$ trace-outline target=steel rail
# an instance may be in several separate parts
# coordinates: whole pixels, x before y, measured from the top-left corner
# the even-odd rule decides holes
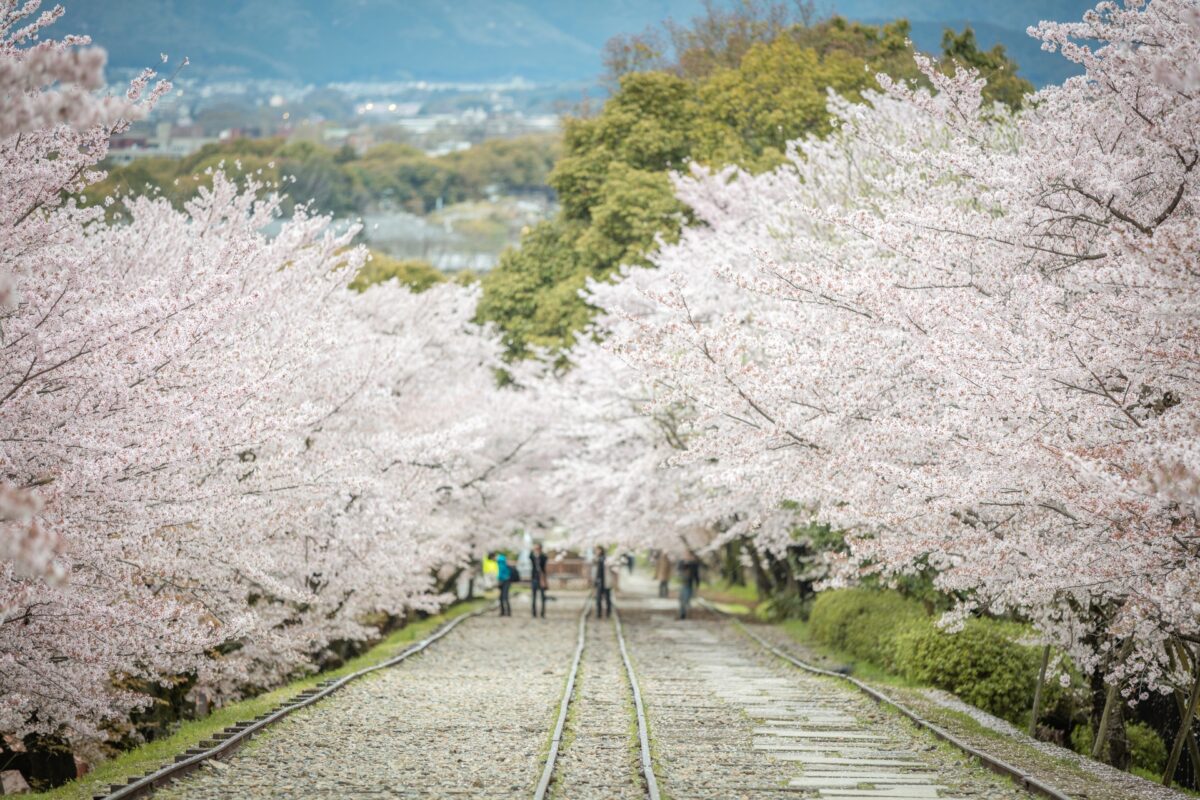
[[[705,607],[732,621],[736,627],[770,653],[804,671],[848,682],[880,704],[889,706],[920,727],[926,729],[942,740],[975,758],[992,771],[1010,778],[1028,791],[1053,800],[1074,800],[1071,796],[999,758],[974,747],[940,726],[925,719],[901,703],[867,684],[849,675],[815,666],[793,656],[765,640],[746,626],[738,619],[701,598],[699,602]]]
[[[253,736],[294,712],[327,697],[353,681],[370,673],[394,666],[421,652],[448,634],[462,622],[493,610],[497,603],[491,603],[477,610],[463,614],[439,626],[433,633],[384,662],[351,673],[339,679],[321,682],[316,690],[308,690],[275,710],[250,721],[240,722],[215,736],[223,738],[216,745],[206,748],[194,748],[177,757],[176,762],[149,773],[141,778],[133,779],[125,786],[112,786],[108,794],[95,795],[96,800],[128,800],[145,796],[155,789],[196,769],[206,761],[232,754]]]
[[[559,713],[553,733],[547,758],[541,777],[536,787],[534,795],[534,800],[544,800],[547,794],[554,770],[563,735],[580,663],[585,646],[586,636],[586,623],[591,607],[591,596],[589,595],[580,614],[577,644],[569,674],[560,705]]]
[[[653,767],[649,743],[648,728],[644,707],[640,691],[626,645],[618,611],[613,609],[613,619],[620,650],[634,699],[639,737],[641,766],[647,794],[650,800],[661,800]]]

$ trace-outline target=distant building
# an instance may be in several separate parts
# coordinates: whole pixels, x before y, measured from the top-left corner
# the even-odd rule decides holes
[[[118,164],[127,164],[137,159],[148,157],[183,158],[195,152],[205,145],[219,141],[216,137],[206,136],[200,126],[193,124],[181,125],[163,121],[156,124],[153,136],[130,134],[115,137],[110,141],[108,160]]]

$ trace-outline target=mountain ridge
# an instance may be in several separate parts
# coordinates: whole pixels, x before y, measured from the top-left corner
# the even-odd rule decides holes
[[[377,80],[502,80],[519,76],[537,82],[574,82],[594,80],[600,72],[603,42],[617,33],[635,33],[668,17],[683,21],[703,11],[700,0],[611,0],[607,2],[554,2],[550,0],[322,0],[205,0],[66,0],[67,14],[57,29],[87,34],[108,50],[113,68],[137,68],[159,64],[159,52],[192,59],[191,72],[217,77],[272,78],[314,83]],[[1021,73],[1039,85],[1058,81],[1075,70],[1058,55],[1044,53],[1023,29],[1043,18],[1076,19],[1093,4],[1079,0],[1015,0],[1002,4],[965,0],[840,0],[817,10],[875,23],[905,17],[913,24],[913,39],[921,49],[937,50],[944,27],[973,26],[982,47],[1003,43],[1020,65]]]

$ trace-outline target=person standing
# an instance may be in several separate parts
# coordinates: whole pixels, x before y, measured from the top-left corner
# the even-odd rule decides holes
[[[597,618],[604,616],[611,617],[612,607],[611,584],[611,577],[608,573],[604,548],[597,545],[594,550],[594,558],[592,579],[596,600],[596,608]],[[607,614],[602,613],[606,605]]]
[[[694,550],[689,548],[685,557],[680,563],[681,586],[679,595],[680,603],[679,619],[686,619],[690,601],[700,585],[700,572],[703,566]]]
[[[500,597],[500,616],[511,616],[511,608],[509,596],[512,580],[512,572],[511,568],[508,564],[506,554],[500,553],[496,557],[497,565],[497,578],[499,583]]]
[[[534,617],[538,617],[538,597],[541,596],[541,617],[545,618],[546,604],[546,591],[548,584],[546,569],[547,563],[547,556],[543,551],[542,544],[534,544],[530,559],[531,565],[531,585],[532,613]]]
[[[665,598],[669,597],[669,586],[672,570],[672,562],[666,551],[660,551],[656,561],[655,576],[658,582],[658,597]]]

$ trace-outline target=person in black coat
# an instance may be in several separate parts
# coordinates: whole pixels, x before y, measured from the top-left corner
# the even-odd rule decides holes
[[[596,608],[597,618],[604,616],[611,617],[612,609],[611,581],[607,569],[604,547],[596,546],[594,552],[595,557],[593,565],[592,581],[596,599]],[[607,614],[602,614],[605,604],[607,608]]]
[[[546,591],[548,584],[546,569],[547,559],[541,544],[534,544],[530,558],[531,566],[531,587],[532,613],[534,617],[538,617],[538,599],[540,593],[541,601],[541,616],[545,618],[546,604]]]

